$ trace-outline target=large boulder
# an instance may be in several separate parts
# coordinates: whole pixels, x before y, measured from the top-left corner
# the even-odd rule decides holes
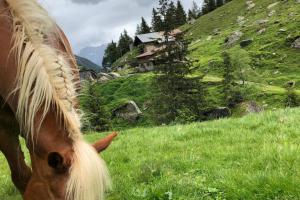
[[[246,1],[247,9],[248,10],[250,10],[255,7],[255,3],[251,0],[250,1]]]
[[[240,46],[243,48],[249,46],[253,41],[253,39],[245,39],[247,40],[243,40],[240,42]]]
[[[300,49],[300,37],[296,39],[292,45],[293,48]]]
[[[126,103],[113,110],[112,115],[114,117],[120,118],[127,121],[131,123],[133,123],[137,122],[139,118],[142,114],[141,110],[140,109],[134,101],[130,101]]]
[[[229,47],[233,46],[236,42],[240,40],[240,39],[243,35],[243,33],[239,31],[236,31],[234,32],[229,36],[225,39],[225,44],[228,48]]]
[[[244,116],[245,115],[253,113],[259,113],[264,111],[264,108],[261,106],[256,103],[258,102],[252,101],[248,101],[250,102],[246,102],[242,103],[239,105],[240,115]]]
[[[98,76],[98,78],[100,78],[104,77],[110,80],[114,79],[112,76],[106,73],[99,73]]]
[[[114,78],[112,79],[116,79],[121,77],[121,75],[117,73],[113,72],[112,72],[108,74],[110,76]]]

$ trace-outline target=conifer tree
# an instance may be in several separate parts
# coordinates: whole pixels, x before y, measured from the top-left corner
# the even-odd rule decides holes
[[[152,21],[151,23],[152,27],[152,31],[157,32],[162,31],[163,27],[162,29],[162,21],[161,16],[160,16],[155,8],[153,8],[152,13]]]
[[[184,9],[182,5],[180,0],[178,0],[177,3],[175,15],[176,20],[175,22],[177,27],[183,25],[187,22],[187,17]]]
[[[119,54],[118,50],[117,45],[113,40],[110,44],[108,44],[107,48],[106,48],[102,64],[104,68],[105,67],[109,67],[119,58]]]
[[[121,57],[126,54],[126,53],[130,51],[130,46],[133,42],[133,40],[128,34],[126,30],[124,30],[124,31],[121,35],[119,39],[118,46],[119,57]]]
[[[82,97],[83,102],[84,100],[84,104],[82,104],[83,109],[85,112],[86,117],[89,122],[90,126],[91,127],[85,127],[87,128],[98,131],[106,131],[110,129],[111,128],[111,124],[109,120],[109,116],[105,109],[103,105],[103,101],[102,97],[96,90],[96,85],[91,83],[92,82],[86,82],[86,84],[84,87],[84,91]]]
[[[159,95],[154,98],[156,112],[159,123],[183,122],[192,121],[199,119],[200,113],[200,108],[203,107],[203,93],[199,78],[190,76],[194,70],[192,61],[191,61],[186,57],[188,52],[188,42],[183,40],[183,36],[178,35],[174,41],[169,40],[172,27],[168,20],[168,11],[171,5],[168,0],[160,0],[160,4],[159,11],[161,16],[163,16],[164,32],[165,37],[164,44],[165,48],[156,59],[157,66],[155,68],[156,77],[155,77],[154,81]]]
[[[139,35],[141,31],[141,28],[139,24],[137,24],[135,35]]]
[[[140,30],[139,34],[143,34],[150,33],[151,30],[146,21],[142,16],[142,21],[140,26]]]
[[[173,1],[169,1],[171,2],[169,3],[165,18],[164,24],[166,25],[167,24],[171,30],[175,29],[177,24],[176,19],[176,7]]]
[[[224,3],[224,1],[222,0],[216,0],[216,7],[219,7],[223,5]]]
[[[201,16],[201,10],[200,8],[194,0],[192,3],[192,7],[190,11],[190,17],[194,18],[195,19],[196,19]]]

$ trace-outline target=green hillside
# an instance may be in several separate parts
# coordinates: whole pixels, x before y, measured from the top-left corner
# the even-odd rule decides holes
[[[222,67],[223,63],[222,56],[222,52],[226,51],[232,53],[244,51],[250,59],[250,65],[249,69],[245,69],[246,83],[246,87],[241,87],[241,91],[244,95],[245,101],[254,101],[267,110],[272,110],[285,107],[285,103],[287,96],[285,87],[287,82],[295,82],[296,93],[300,95],[300,49],[292,48],[292,44],[300,35],[300,4],[295,0],[286,1],[266,0],[254,0],[255,7],[248,11],[246,1],[234,0],[230,2],[210,13],[200,17],[194,24],[188,24],[180,28],[186,31],[185,38],[192,40],[189,49],[189,57],[198,61],[195,65],[199,67],[195,75],[206,74],[203,80],[208,107],[217,107],[224,106],[224,96],[222,92]],[[98,86],[100,93],[107,99],[105,106],[109,112],[113,110],[113,105],[117,106],[118,102],[126,100],[137,100],[138,106],[143,107],[143,105],[151,100],[154,90],[150,87],[152,74],[148,73],[136,75],[136,79],[140,79],[137,83],[138,87],[135,87],[134,82],[132,77],[114,81]],[[128,68],[133,59],[136,54],[136,50],[128,53],[117,61],[113,66],[125,65],[127,69],[118,73],[125,75],[128,73],[133,73],[133,69]],[[242,37],[235,43],[229,47],[225,45],[226,38],[236,31],[243,32]],[[146,110],[141,122],[132,126],[140,125],[152,124],[151,114],[151,110]],[[253,42],[244,48],[240,47],[240,41],[251,39]],[[233,116],[240,116],[240,108],[233,110]],[[116,127],[122,127],[122,123],[117,123]],[[122,87],[126,85],[131,87]]]
[[[300,191],[299,187],[300,181],[300,161],[299,157],[300,151],[300,129],[298,125],[300,109],[288,109],[275,112],[268,112],[257,115],[251,115],[238,119],[230,119],[201,123],[195,123],[183,126],[181,125],[152,128],[140,128],[122,131],[112,145],[103,155],[108,164],[113,181],[113,190],[108,195],[108,200],[119,200],[123,199],[138,200],[165,200],[169,199],[184,200],[205,200],[220,199],[237,200],[241,199],[254,200],[278,199],[291,200],[300,199]],[[20,199],[10,180],[8,166],[5,164],[1,164],[0,177],[0,199],[11,200]],[[95,133],[85,136],[90,141],[96,141],[100,135]],[[3,155],[0,155],[0,164],[5,163]]]
[[[249,39],[253,39],[253,43],[248,46],[245,49],[252,58],[252,72],[247,75],[249,81],[282,87],[288,81],[296,81],[296,87],[300,88],[299,78],[300,70],[300,51],[291,47],[293,41],[300,36],[300,4],[293,0],[286,1],[266,0],[252,1],[256,4],[254,8],[248,10],[245,1],[238,0],[234,0],[206,15],[201,17],[192,25],[187,25],[182,29],[188,29],[186,37],[191,38],[193,42],[190,47],[190,57],[200,60],[200,65],[208,69],[211,74],[218,75],[218,69],[214,69],[209,63],[221,61],[221,52],[228,49],[224,44],[225,39],[232,33],[236,31],[241,31],[243,35],[240,40]],[[239,25],[237,17],[244,18],[244,22]],[[230,49],[240,49],[238,42]],[[265,28],[265,32],[261,34],[257,32]],[[265,23],[259,24],[259,20],[266,20]],[[273,15],[269,16],[272,11]]]

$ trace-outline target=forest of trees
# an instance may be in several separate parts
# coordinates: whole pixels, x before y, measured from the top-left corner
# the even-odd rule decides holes
[[[180,0],[174,1],[170,0],[167,4],[165,9],[166,19],[163,19],[163,16],[161,14],[161,8],[152,8],[152,14],[151,25],[148,24],[144,17],[141,17],[141,23],[137,25],[136,35],[149,33],[152,32],[157,32],[164,31],[166,27],[163,26],[168,26],[173,29],[181,26],[185,24],[192,19],[196,19],[208,13],[221,6],[231,0],[204,0],[204,4],[196,3],[196,1],[193,1],[191,9],[186,12]],[[105,52],[104,58],[102,63],[104,67],[110,67],[114,62],[120,58],[129,51],[131,46],[133,42],[133,38],[129,36],[126,30],[121,34],[118,42],[112,41],[108,46]],[[159,0],[160,5],[163,0]]]

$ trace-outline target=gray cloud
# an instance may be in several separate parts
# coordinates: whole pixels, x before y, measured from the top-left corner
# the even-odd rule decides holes
[[[152,8],[157,6],[158,0],[56,0],[58,1],[50,0],[39,0],[44,8],[46,9],[64,31],[68,37],[75,52],[77,52],[81,49],[88,46],[95,46],[110,42],[112,40],[118,40],[120,33],[125,29],[133,36],[135,32],[136,26],[140,21],[141,16],[145,17],[150,24]],[[191,5],[192,0],[182,0],[183,3],[186,9]]]

